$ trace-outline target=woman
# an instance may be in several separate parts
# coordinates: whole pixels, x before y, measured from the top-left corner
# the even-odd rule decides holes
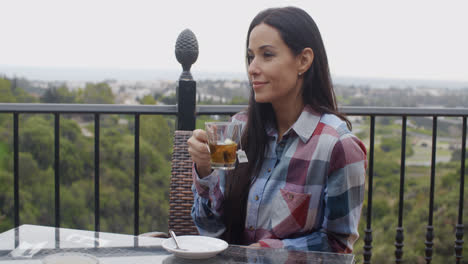
[[[303,10],[293,7],[267,9],[256,16],[249,27],[247,41],[247,63],[249,79],[252,88],[247,111],[234,115],[231,122],[241,122],[243,126],[242,144],[250,162],[237,164],[236,169],[229,173],[211,169],[209,153],[206,147],[207,138],[204,130],[195,130],[192,137],[188,140],[189,152],[194,162],[193,177],[193,190],[195,199],[192,211],[192,216],[200,234],[224,238],[228,243],[267,247],[350,253],[358,236],[357,229],[363,201],[366,163],[366,151],[364,145],[350,131],[351,124],[337,109],[325,51],[319,31],[311,17]]]

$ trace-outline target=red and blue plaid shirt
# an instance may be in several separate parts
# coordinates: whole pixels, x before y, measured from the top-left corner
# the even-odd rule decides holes
[[[348,253],[352,252],[354,243],[359,236],[357,230],[364,198],[365,174],[367,163],[365,145],[351,133],[344,122],[335,115],[328,114],[320,115],[314,112],[310,107],[306,106],[295,124],[287,131],[279,142],[277,131],[274,127],[267,128],[268,146],[261,171],[256,180],[250,188],[247,205],[246,228],[243,235],[245,244],[258,242],[265,247]],[[217,237],[221,235],[225,229],[222,218],[224,183],[225,173],[220,170],[214,170],[212,174],[202,179],[198,178],[197,171],[193,169],[194,184],[192,188],[195,198],[192,213],[193,220],[201,235]],[[233,117],[233,122],[246,123],[247,117],[245,113],[239,113]]]

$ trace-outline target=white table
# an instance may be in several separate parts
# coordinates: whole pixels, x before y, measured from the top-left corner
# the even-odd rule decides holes
[[[286,263],[316,263],[339,264],[354,263],[354,255],[317,252],[290,251],[283,249],[272,249],[266,248],[254,249],[233,245],[229,245],[228,249],[215,257],[203,260],[188,260],[177,258],[163,249],[161,245],[164,239],[111,233],[31,225],[23,225],[0,234],[0,264],[12,263],[23,264],[29,263],[34,264],[42,263],[42,259],[50,254],[69,252],[77,252],[92,255],[99,259],[100,264],[125,264],[150,263],[154,264],[161,263],[167,264],[178,263]]]

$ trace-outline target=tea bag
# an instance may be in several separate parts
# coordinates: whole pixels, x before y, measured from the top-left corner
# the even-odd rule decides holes
[[[244,150],[240,149],[236,151],[237,155],[237,156],[239,163],[247,163],[248,161],[247,155],[246,154]]]
[[[239,142],[240,148],[236,151],[239,164],[240,163],[247,163],[248,161],[247,155],[246,154],[242,147],[242,138],[240,138]]]

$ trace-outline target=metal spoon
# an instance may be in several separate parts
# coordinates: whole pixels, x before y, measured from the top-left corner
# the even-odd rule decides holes
[[[175,243],[176,249],[180,250],[187,251],[187,249],[184,249],[180,247],[176,238],[176,234],[171,230],[169,230],[169,233],[173,239]]]

